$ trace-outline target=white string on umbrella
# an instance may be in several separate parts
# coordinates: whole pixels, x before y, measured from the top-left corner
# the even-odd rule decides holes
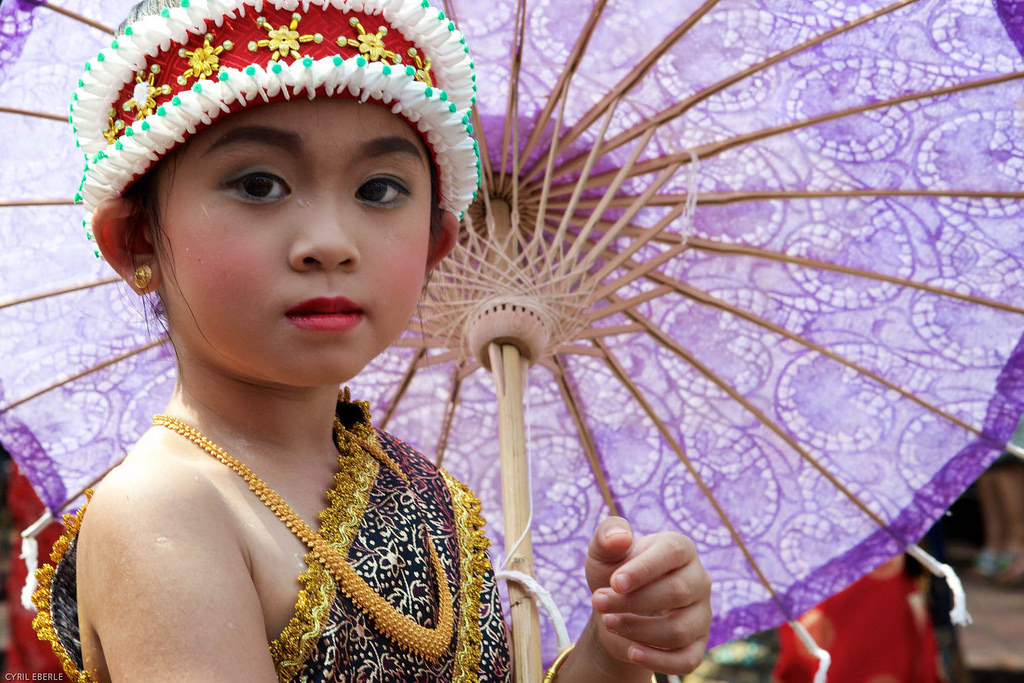
[[[953,600],[953,605],[950,611],[950,618],[952,623],[957,626],[964,626],[973,622],[967,610],[965,594],[961,581],[953,569],[947,564],[941,563],[918,546],[913,544],[906,549],[907,553],[935,575],[944,578],[951,592]]]
[[[797,636],[809,653],[810,653],[820,661],[812,683],[826,683],[827,679],[827,673],[831,663],[831,656],[827,651],[820,647],[803,625],[798,620],[792,620],[789,623]]]

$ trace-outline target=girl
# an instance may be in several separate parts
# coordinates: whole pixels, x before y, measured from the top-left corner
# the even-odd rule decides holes
[[[165,411],[80,511],[41,577],[37,626],[75,680],[381,680],[507,680],[509,655],[476,501],[468,490],[397,439],[370,426],[368,408],[336,390],[391,344],[409,321],[429,270],[450,251],[477,184],[477,157],[467,116],[474,99],[472,65],[461,35],[442,13],[417,0],[328,1],[184,0],[176,7],[148,0],[138,6],[111,46],[89,64],[72,106],[72,121],[88,161],[81,191],[99,252],[138,294],[156,293],[178,363],[177,387]],[[611,518],[597,528],[585,566],[595,611],[578,644],[548,672],[559,681],[640,681],[654,671],[685,673],[697,666],[710,624],[709,583],[689,540],[673,532],[635,539],[624,520]]]

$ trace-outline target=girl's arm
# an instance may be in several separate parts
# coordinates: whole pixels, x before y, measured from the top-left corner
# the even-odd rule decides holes
[[[699,665],[706,647],[711,618],[710,579],[701,565],[694,544],[682,534],[666,532],[635,539],[627,521],[613,517],[601,522],[591,542],[586,563],[587,580],[593,593],[593,614],[573,651],[566,657],[555,678],[558,683],[650,682],[652,671],[680,675],[690,673]]]
[[[100,681],[208,681],[271,682],[277,680],[269,650],[261,604],[253,583],[245,548],[227,504],[213,485],[188,467],[169,463],[161,467],[119,467],[102,483],[85,515],[78,545],[78,587],[82,645],[87,670],[97,673]]]

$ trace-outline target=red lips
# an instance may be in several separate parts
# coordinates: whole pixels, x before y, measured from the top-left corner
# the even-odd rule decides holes
[[[362,311],[358,305],[344,297],[320,297],[302,302],[288,310],[286,314],[290,322],[302,329],[313,331],[347,331],[358,325],[362,319]]]
[[[358,305],[344,297],[319,297],[302,302],[287,311],[287,315],[292,316],[314,315],[321,314],[341,314],[362,313]]]

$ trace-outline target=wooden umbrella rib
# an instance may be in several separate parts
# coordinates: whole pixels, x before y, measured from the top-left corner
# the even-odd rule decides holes
[[[626,334],[635,334],[645,332],[644,328],[635,323],[624,324],[601,326],[592,326],[588,327],[574,335],[574,341],[579,341],[597,338],[604,338]]]
[[[63,116],[45,112],[24,109],[6,106],[0,106],[0,113],[6,113],[21,116],[27,116],[31,117],[51,120],[67,124],[68,122],[68,115]]]
[[[591,323],[601,320],[652,300],[658,299],[673,291],[672,287],[663,284],[627,299],[620,299],[613,303],[609,302],[604,306],[596,308],[591,308],[585,316],[586,320]]]
[[[416,363],[417,369],[421,369],[433,367],[445,363],[459,360],[462,354],[458,351],[454,350],[450,350],[441,353],[420,358]]]
[[[961,83],[931,90],[912,93],[876,101],[747,133],[697,147],[692,151],[701,159],[711,158],[736,147],[814,126],[819,124],[907,103],[996,85],[1024,78],[1024,70]],[[689,152],[666,155],[637,164],[632,170],[632,175],[641,175],[655,172],[673,163],[686,163],[690,160]],[[602,187],[614,176],[615,170],[589,176],[586,185],[587,190]],[[552,186],[552,193],[559,194],[568,191],[569,182]]]
[[[521,68],[526,18],[526,0],[517,0],[516,4],[515,25],[515,40],[512,46],[510,87],[506,106],[505,125],[502,131],[502,143],[499,173],[499,185],[505,182],[507,172],[507,165],[512,133],[518,129],[518,87]]]
[[[796,334],[770,321],[738,307],[727,303],[711,295],[659,273],[654,273],[651,277],[667,286],[671,286],[677,293],[701,305],[716,308],[801,345],[847,367],[911,401],[933,414],[961,428],[978,436],[983,436],[982,431],[938,407],[878,374],[806,338]]]
[[[620,516],[620,510],[611,491],[606,475],[600,463],[593,437],[583,418],[583,412],[581,408],[581,401],[569,383],[564,366],[558,355],[551,357],[556,368],[555,377],[564,401],[570,412],[578,434],[592,474],[596,481],[601,492],[602,497],[611,515]]]
[[[725,255],[744,256],[770,260],[822,270],[840,273],[914,289],[995,309],[1018,314],[1024,314],[1024,308],[1010,304],[906,279],[882,274],[867,270],[834,264],[805,257],[795,256],[760,248],[743,245],[722,243],[703,238],[691,237],[687,243],[688,247],[701,251]]]
[[[115,33],[114,29],[83,15],[46,1],[28,0],[34,4],[54,11],[65,16],[88,26],[98,29],[108,35],[112,35]]]
[[[458,403],[458,397],[460,392],[462,381],[460,374],[462,363],[458,363],[454,368],[452,374],[452,382],[444,415],[435,452],[435,465],[440,468],[442,465],[450,435],[451,427],[454,420],[454,416]]]
[[[625,181],[640,155],[653,136],[654,131],[644,137],[631,153],[626,161],[616,173],[607,190],[589,218],[573,239],[568,252],[557,268],[558,274],[562,274],[578,266],[575,262],[577,255],[587,241],[594,227],[606,209],[605,200],[609,201]],[[662,173],[660,177],[646,190],[651,191],[658,181],[663,185],[671,174]],[[637,203],[634,213],[642,207]],[[585,262],[582,266],[585,271],[587,267]]]
[[[609,227],[604,227],[601,237],[582,260],[579,267],[588,272],[604,249],[620,236],[621,231],[630,226],[631,222],[664,185],[675,175],[681,165],[677,164],[665,168],[648,186],[640,196],[626,208],[622,215]],[[607,208],[607,204],[599,204],[578,234],[569,255],[569,259],[574,259],[576,253],[582,248],[585,239],[589,241],[590,233],[597,226],[606,224],[601,218]],[[605,196],[609,198],[617,191],[620,183],[616,182]],[[624,165],[623,172],[627,171]],[[668,226],[664,224],[661,229]]]
[[[576,72],[609,0],[598,0],[591,9],[565,64],[561,70],[546,102],[539,115],[535,117],[536,124],[527,139],[522,154],[522,159],[528,159],[538,143],[543,132],[545,124],[549,121],[557,105],[564,112],[571,78]],[[551,158],[555,156],[555,146],[558,140],[557,134],[551,141]]]
[[[609,89],[605,96],[581,117],[558,143],[557,151],[561,153],[610,108],[614,109],[620,99],[640,83],[644,77],[670,48],[678,42],[702,18],[717,4],[720,0],[706,0],[701,6],[663,39],[646,55],[613,87]],[[535,164],[523,174],[524,180],[532,180],[539,171],[539,165]]]
[[[646,328],[649,335],[660,344],[680,358],[711,382],[737,403],[760,423],[775,434],[806,462],[813,467],[866,515],[882,529],[888,530],[886,522],[874,512],[842,482],[801,446],[785,430],[704,364],[675,340],[648,319],[635,312],[627,312],[626,315]]]
[[[72,206],[76,203],[70,199],[23,199],[21,200],[0,200],[0,208],[17,208],[47,206]]]
[[[378,425],[380,429],[385,430],[400,402],[406,393],[417,370],[417,363],[422,357],[426,355],[426,348],[420,348],[406,368],[398,385],[393,393],[390,401],[384,415],[381,419]]]
[[[150,343],[113,357],[89,368],[52,384],[35,392],[0,407],[0,415],[16,408],[49,392],[127,359],[162,345],[169,340],[166,336]]]
[[[574,184],[568,207],[566,209],[555,233],[553,241],[556,245],[561,245],[565,240],[566,234],[570,219],[574,213],[576,204],[582,195],[586,181],[599,155],[599,151],[601,146],[600,141],[610,124],[615,109],[612,108],[605,119],[598,139],[591,149],[586,162],[580,176]],[[560,253],[548,255],[546,271],[550,272],[559,268],[560,263],[564,262]],[[551,260],[559,256],[557,263]]]
[[[695,201],[702,206],[714,206],[745,202],[803,199],[924,197],[933,198],[992,199],[1019,200],[1024,199],[1024,191],[983,190],[961,189],[890,189],[862,188],[858,189],[815,190],[793,190],[785,189],[766,191],[701,192]],[[686,201],[688,195],[681,193],[663,193],[653,196],[646,206],[655,207],[675,206]],[[608,208],[621,208],[631,206],[639,195],[618,195],[609,203]],[[592,209],[599,203],[597,198],[586,198],[578,201],[578,208]],[[566,207],[566,200],[551,200],[548,204],[548,211]]]
[[[775,54],[740,71],[678,102],[621,133],[607,142],[605,149],[610,152],[642,134],[648,127],[658,127],[683,115],[693,107],[739,82],[764,71],[777,64],[835,37],[920,0],[901,0],[829,30],[799,44]],[[557,176],[572,172],[579,167],[579,156],[564,161],[555,171]]]
[[[796,615],[791,615],[774,589],[730,518],[681,445],[671,433],[667,426],[644,396],[642,392],[604,343],[596,339],[595,344],[602,353],[606,363],[618,380],[624,386],[655,426],[664,440],[669,445],[713,508],[735,543],[762,584],[778,607],[789,620]]]
[[[115,276],[84,284],[71,286],[27,296],[5,302],[0,302],[0,309],[11,307],[39,300],[74,292],[84,290],[115,283],[122,282],[120,278]]]

